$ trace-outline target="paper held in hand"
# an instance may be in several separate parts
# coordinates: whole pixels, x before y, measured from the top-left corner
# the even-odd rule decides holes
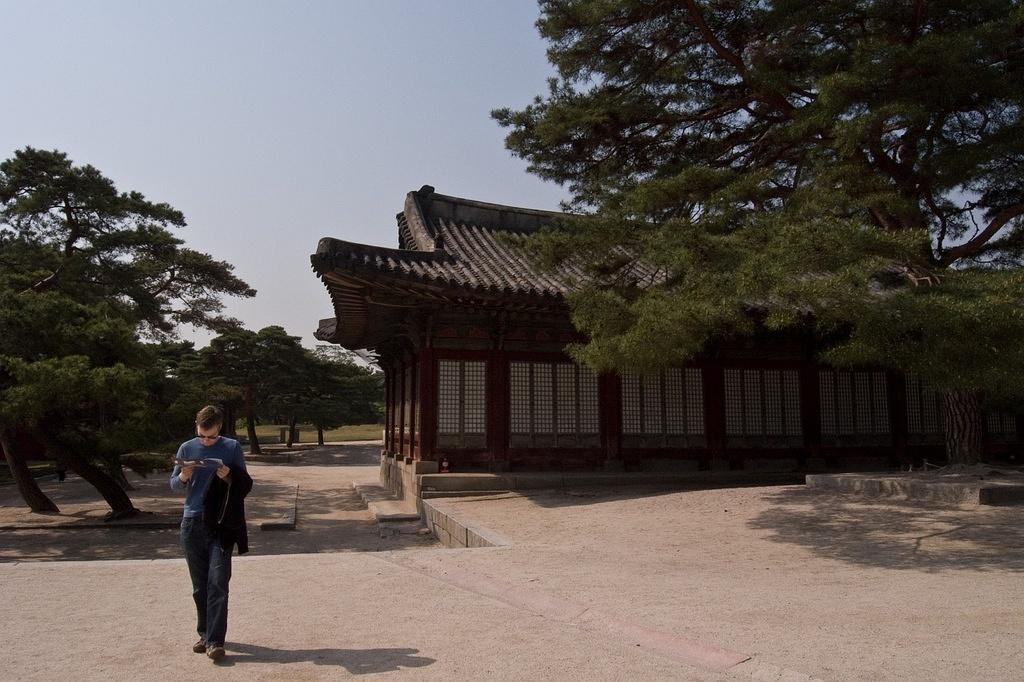
[[[190,464],[198,468],[211,469],[218,470],[223,464],[223,460],[216,458],[203,458],[205,459],[191,460],[175,459],[174,464],[181,466],[188,464]]]

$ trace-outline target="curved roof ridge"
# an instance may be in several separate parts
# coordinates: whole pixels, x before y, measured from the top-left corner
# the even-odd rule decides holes
[[[440,262],[453,261],[452,255],[442,250],[424,252],[416,250],[400,249],[357,243],[329,237],[324,237],[318,241],[316,255],[323,256],[334,256],[342,254],[356,254],[376,258],[400,260],[414,260]]]
[[[426,185],[420,190],[408,193],[406,200],[406,218],[420,248],[430,250],[444,246],[437,244],[436,221],[442,219],[457,223],[471,224],[493,230],[523,233],[535,232],[560,217],[570,215],[565,213],[503,205],[435,193],[433,186]]]
[[[471,207],[502,211],[506,212],[540,216],[548,218],[555,218],[570,215],[562,212],[552,211],[499,204],[435,193],[429,193],[430,199]]]
[[[437,247],[436,234],[432,229],[428,215],[424,211],[419,199],[424,190],[409,192],[406,196],[403,212],[408,229],[419,251],[428,252],[434,251]]]

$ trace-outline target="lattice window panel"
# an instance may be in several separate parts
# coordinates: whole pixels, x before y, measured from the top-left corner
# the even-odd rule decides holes
[[[559,363],[555,365],[556,385],[557,433],[562,434],[575,434],[577,430],[578,407],[577,399],[576,373],[574,364],[566,363]]]
[[[786,370],[782,372],[783,395],[783,404],[785,412],[785,434],[790,437],[802,436],[803,430],[801,419],[799,378],[799,373],[795,370]]]
[[[819,394],[821,425],[821,430],[823,434],[834,434],[838,433],[836,420],[836,406],[835,373],[827,370],[821,370],[819,373]]]
[[[597,374],[590,368],[583,366],[577,366],[579,378],[579,421],[580,425],[579,430],[581,434],[599,434],[599,398]]]
[[[627,435],[670,436],[704,435],[703,385],[700,368],[670,368],[658,374],[644,376],[628,373],[622,375],[622,405],[623,433]]]
[[[665,433],[674,435],[687,434],[687,429],[685,389],[683,379],[683,369],[677,368],[671,368],[664,371],[665,391]]]
[[[886,374],[880,371],[872,373],[874,410],[874,425],[876,434],[888,434],[890,431],[890,423],[888,389]]]
[[[928,385],[922,381],[921,400],[922,427],[925,433],[941,433],[941,423],[938,394]]]
[[[906,396],[908,433],[918,435],[928,435],[941,434],[941,419],[939,407],[939,396],[926,382],[916,377],[908,376],[906,380]]]
[[[797,370],[751,369],[725,369],[725,406],[727,435],[742,437],[799,437],[802,433],[800,419],[799,376]]]
[[[532,363],[533,379],[533,402],[534,406],[533,417],[534,433],[554,433],[554,422],[553,418],[554,404],[553,369],[551,364],[545,363]]]
[[[569,438],[568,442],[560,440],[561,444],[572,444],[580,434],[598,434],[600,428],[598,412],[598,383],[596,374],[588,368],[569,363],[531,362],[511,362],[510,366],[511,434],[519,437],[512,439],[520,445],[537,445],[543,442],[534,440],[534,436]]]
[[[855,433],[864,434],[872,433],[874,429],[872,414],[872,406],[871,383],[870,375],[864,372],[853,372],[854,390],[854,413]]]
[[[641,377],[643,404],[643,433],[650,435],[657,435],[662,433],[662,396],[660,375]]]
[[[510,387],[511,391],[510,416],[511,420],[510,427],[512,433],[521,434],[527,434],[531,432],[531,399],[530,364],[523,362],[511,362],[510,367]]]
[[[702,371],[697,368],[685,368],[685,387],[687,422],[687,430],[689,434],[704,435],[704,405]]]
[[[1016,421],[1016,417],[1012,414],[1001,412],[989,412],[986,416],[986,424],[988,433],[992,434],[1007,435],[1015,435],[1017,430]]]
[[[761,370],[743,370],[743,388],[745,431],[746,435],[759,435],[764,433],[762,416],[761,375]]]
[[[884,372],[820,370],[819,376],[822,434],[830,436],[883,435],[890,433],[887,380]]]
[[[622,374],[622,417],[624,434],[642,434],[641,413],[641,387],[640,376],[633,374]]]
[[[461,399],[461,363],[457,361],[439,360],[438,385],[439,394],[438,401],[438,429],[439,433],[456,434],[460,433]]]
[[[846,434],[856,433],[853,408],[854,402],[853,380],[850,372],[837,372],[836,376],[837,396],[836,400],[837,410],[837,425],[839,433]]]
[[[481,434],[485,433],[486,421],[486,363],[481,361],[468,361],[463,363],[464,411],[464,433]]]
[[[743,435],[745,431],[744,426],[744,404],[742,374],[739,369],[725,369],[724,374],[726,430],[728,435]]]
[[[478,361],[464,361],[440,360],[438,375],[438,432],[442,434],[485,434],[486,420],[486,363]]]
[[[783,406],[783,396],[782,373],[777,370],[765,370],[762,376],[763,380],[763,386],[765,417],[764,433],[768,436],[785,436],[785,430],[783,420],[784,411]]]
[[[920,381],[914,378],[908,376],[906,379],[906,398],[907,420],[907,429],[909,433],[922,433],[922,426],[920,399]]]

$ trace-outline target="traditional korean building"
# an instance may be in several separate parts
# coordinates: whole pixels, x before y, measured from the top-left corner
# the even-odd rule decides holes
[[[349,348],[375,350],[387,378],[384,454],[392,466],[419,473],[436,471],[436,463],[446,459],[453,470],[677,468],[708,469],[818,469],[898,466],[924,457],[941,458],[943,449],[937,395],[921,382],[881,370],[841,371],[818,363],[807,340],[773,336],[719,345],[699,361],[650,376],[599,374],[572,362],[562,349],[578,336],[570,324],[565,298],[573,272],[547,273],[536,267],[520,248],[524,238],[556,218],[556,213],[491,204],[442,195],[429,186],[408,194],[398,221],[398,248],[379,247],[326,238],[320,241],[311,265],[329,293],[336,317],[321,321],[316,338]],[[987,447],[995,453],[1018,441],[1018,421],[1013,415],[993,414],[987,418]]]

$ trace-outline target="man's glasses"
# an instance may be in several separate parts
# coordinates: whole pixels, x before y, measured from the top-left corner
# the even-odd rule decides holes
[[[209,441],[215,440],[219,438],[219,434],[210,436],[202,435],[201,434],[197,436],[200,440]]]

